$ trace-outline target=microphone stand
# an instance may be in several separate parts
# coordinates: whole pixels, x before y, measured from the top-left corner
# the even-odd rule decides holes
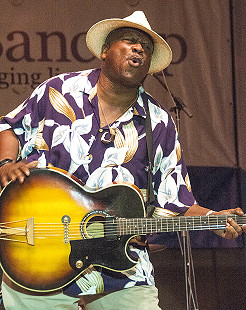
[[[185,282],[186,294],[186,310],[199,310],[196,289],[194,269],[193,260],[191,250],[190,239],[188,231],[182,231],[181,234],[183,244],[181,244],[179,233],[178,236],[179,242],[184,261]],[[180,98],[176,97],[172,94],[164,81],[160,77],[158,74],[152,74],[164,88],[169,93],[174,104],[170,111],[175,113],[176,123],[178,133],[180,133],[180,115],[182,110],[190,119],[194,116],[190,112],[187,107]],[[163,72],[163,78],[165,78]]]

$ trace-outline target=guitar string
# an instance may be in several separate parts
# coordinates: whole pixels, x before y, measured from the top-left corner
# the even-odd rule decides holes
[[[64,233],[63,229],[60,233],[58,232],[52,233],[45,231],[43,234],[39,232],[38,235],[36,231],[34,231],[34,234],[35,238],[56,237],[60,237],[64,238]],[[127,227],[127,229],[122,228],[122,232],[127,231],[127,234],[131,234],[138,233],[138,234],[152,232],[158,232],[158,230],[156,229],[145,230],[144,227],[142,230],[140,227],[137,231],[135,227]],[[106,235],[101,231],[103,230],[95,230],[95,229],[90,231],[90,232],[86,234],[90,237],[97,238],[93,235],[101,234],[102,236]],[[76,237],[81,237],[81,232],[72,232],[70,229],[68,233],[69,234],[69,238]],[[225,224],[217,225],[217,224],[213,226],[205,226],[205,228],[216,229],[223,229],[225,226]],[[187,230],[187,227],[179,227],[176,229],[166,229],[168,230],[163,229],[162,231],[178,231]],[[121,234],[115,232],[115,228],[111,231],[107,230],[107,232],[106,236],[110,235],[111,236],[117,236]],[[5,233],[4,236],[18,236],[18,233],[13,233],[11,234]],[[191,230],[201,230],[200,227],[196,227]],[[0,239],[4,239],[1,236]]]
[[[98,238],[106,237],[105,236],[104,234],[100,234],[97,236],[92,235],[97,233],[93,232],[91,232],[88,237],[89,238],[83,238],[80,233],[74,234],[69,233],[68,237],[71,241],[73,240],[77,240],[77,239],[82,237],[82,240]],[[35,233],[34,238],[37,239],[43,239],[55,237],[58,238],[58,237],[64,239],[64,233],[60,233],[62,234],[54,234],[36,235]],[[6,240],[19,242],[28,243],[26,242],[21,240],[17,240],[4,237],[0,237],[0,240]],[[210,227],[210,229],[214,230],[219,229],[224,229],[225,227],[225,225],[221,225],[221,226]],[[131,232],[125,233],[131,235],[132,234],[141,234],[141,232],[140,231],[136,232],[137,231]],[[188,229],[184,228],[186,227],[175,230],[169,230],[171,231],[184,231]],[[120,236],[116,233],[112,233],[114,234],[107,234],[107,236]],[[197,229],[193,229],[193,231],[198,230],[196,231],[200,231],[200,229],[198,227]],[[142,232],[142,234],[145,234],[147,232]],[[124,233],[119,235],[124,235],[126,234],[124,234]],[[157,232],[159,231],[155,231],[153,232]],[[168,231],[168,230],[166,231],[167,233]],[[7,236],[9,235],[4,235]]]
[[[217,220],[218,219],[222,219],[226,220],[229,217],[233,217],[239,219],[246,220],[246,215],[242,216],[239,216],[235,214],[228,214],[224,215],[220,214],[222,215],[215,215],[203,216],[205,215],[199,216],[179,216],[156,218],[152,217],[134,218],[125,218],[113,217],[113,219],[118,220],[142,220],[150,220],[148,221],[162,220],[173,221],[171,220],[179,221],[183,221],[187,222],[188,220],[192,220],[197,221],[195,220],[201,221],[199,220],[213,219]],[[27,220],[28,219],[24,219],[20,220],[3,222],[0,222],[0,225],[11,223],[26,222]],[[53,222],[47,223],[48,222],[44,223],[38,223],[35,225],[42,224],[63,224],[62,222],[60,223]],[[102,222],[109,221],[104,219]]]
[[[129,222],[133,222],[129,224],[134,225],[138,224],[138,222],[160,222],[164,225],[166,220],[168,226],[171,222],[175,222],[180,223],[185,225],[193,222],[194,224],[197,223],[203,223],[214,221],[216,222],[221,221],[225,222],[229,219],[227,218],[232,218],[236,219],[237,222],[243,224],[246,220],[246,216],[239,216],[231,214],[227,214],[229,215],[215,215],[207,216],[185,217],[178,217],[156,218],[116,218],[116,222],[111,223],[107,220],[96,221],[92,221],[92,223],[96,223],[103,224],[107,223],[109,225],[119,225],[120,221],[124,221],[128,223]],[[36,227],[41,226],[57,225],[58,226],[64,227],[64,223],[38,223],[34,224]],[[69,227],[73,225],[81,225],[82,221],[78,222],[72,222],[68,224]]]
[[[206,217],[207,218],[192,219],[189,221],[186,220],[185,223],[180,223],[180,219],[173,218],[170,222],[170,217],[166,224],[164,218],[160,219],[146,218],[140,219],[136,218],[125,219],[121,220],[117,220],[117,222],[111,223],[107,221],[100,221],[89,223],[89,227],[92,223],[95,224],[95,223],[102,224],[106,224],[107,222],[107,227],[112,226],[123,226],[121,225],[134,226],[139,225],[139,222],[146,222],[146,223],[150,222],[149,225],[159,224],[163,226],[165,225],[168,226],[172,226],[173,224],[178,225],[181,227],[185,227],[189,225],[195,224],[196,225],[200,223],[203,227],[205,223],[208,223],[208,226],[222,222],[222,223],[226,222],[228,218],[233,218],[233,216],[229,215],[225,218],[220,219],[217,215],[215,218],[211,216],[210,218]],[[41,227],[42,229],[53,227],[53,229],[60,228],[64,228],[64,224],[62,223],[38,223],[33,225],[35,226],[33,227],[40,229],[39,227]],[[84,225],[80,223],[82,222],[73,222],[68,225],[69,229],[73,226],[78,226]],[[244,224],[244,218],[240,217],[237,220],[238,223]],[[0,228],[6,228],[5,223],[0,223]],[[9,228],[21,229],[22,228],[16,227],[17,228],[11,226],[7,228]],[[7,223],[11,223],[13,222],[9,222]]]
[[[175,230],[181,230],[191,228],[191,230],[198,230],[202,228],[206,228],[207,227],[212,229],[215,228],[220,227],[224,227],[226,223],[227,222],[218,223],[217,221],[213,223],[212,222],[208,223],[199,223],[201,224],[197,226],[189,225],[173,225],[162,223],[163,224],[158,223],[156,223],[160,225],[154,225],[154,228],[152,223],[141,226],[136,227],[136,225],[132,224],[133,225],[128,225],[108,224],[107,227],[106,231],[108,232],[112,231],[114,232],[118,227],[118,230],[132,230],[137,232],[138,231],[142,230],[151,232],[160,229],[173,230],[175,227]],[[49,228],[48,225],[46,229],[39,228],[38,230],[35,226],[34,229],[35,233],[44,232],[42,233],[53,232],[57,232],[60,228],[61,232],[64,232],[64,227],[62,226],[54,228],[54,227]],[[94,228],[89,230],[91,231],[89,232],[99,232],[103,230],[102,228]],[[19,230],[19,232],[13,232],[12,234],[18,234],[25,232],[24,229],[23,230]],[[69,231],[71,232],[73,228],[74,227],[69,227]],[[74,228],[76,228],[75,232],[77,230],[81,231],[81,229],[76,227]],[[0,234],[7,234],[5,233],[11,234],[5,231]],[[13,229],[13,227],[9,227],[9,229],[12,229]],[[6,226],[5,229],[8,229]],[[87,228],[84,229],[87,230]]]
[[[241,218],[244,221],[246,218],[245,216],[240,217],[240,216],[233,215],[229,214],[230,215],[222,216],[206,216],[186,217],[177,217],[157,218],[115,218],[117,222],[117,223],[121,221],[126,221],[135,222],[133,223],[140,221],[148,221],[153,222],[158,221],[165,222],[165,221],[169,222],[173,221],[180,222],[184,222],[186,223],[190,221],[188,220],[195,222],[199,222],[203,221],[206,222],[212,220],[222,220],[226,221],[229,217],[233,218],[233,217],[238,219],[239,222]],[[62,223],[51,222],[49,223],[45,222],[47,223],[39,223],[35,224],[35,226],[52,225],[64,226],[64,224]],[[19,222],[25,222],[28,220],[23,220],[19,221],[15,221],[7,222],[0,223],[0,227],[2,225],[11,224]],[[102,220],[100,221],[92,221],[92,223],[110,223],[108,220]],[[81,221],[79,222],[74,222],[67,224],[70,225],[75,225],[83,223]],[[115,224],[115,222],[113,222],[110,224]],[[91,222],[86,222],[89,223]]]
[[[225,223],[218,223],[219,216],[213,216],[204,218],[202,215],[199,220],[193,218],[193,222],[197,222],[201,224],[201,226],[195,227],[191,230],[201,230],[201,228],[219,229],[223,229],[225,227]],[[35,227],[35,237],[40,237],[61,236],[64,237],[64,225],[59,223],[57,224],[53,224],[58,226],[61,230],[60,236],[57,231],[56,230],[56,234],[47,234],[47,230],[37,229]],[[129,231],[130,235],[132,230],[139,233],[142,229],[142,233],[146,233],[146,227],[136,227],[136,223],[132,223],[130,226],[129,224],[125,227],[121,226],[118,230]],[[114,233],[113,235],[118,235],[118,233],[115,233],[115,228],[120,226],[118,222],[116,223],[107,223],[107,234]],[[168,223],[164,223],[158,219],[154,219],[156,224],[161,224],[161,229],[166,228],[166,231],[169,231],[168,226],[173,226]],[[187,223],[182,226],[179,222],[181,222],[177,218],[173,218],[174,222],[178,222],[179,223],[177,230],[187,230]],[[69,236],[72,237],[81,236],[81,232],[72,232],[69,225]],[[101,228],[91,230],[88,234],[89,236],[98,233],[102,232]],[[140,221],[145,220],[145,222],[150,221],[150,226],[153,226],[153,218],[144,218]],[[154,231],[158,233],[158,229],[151,227],[150,232]],[[238,221],[244,223],[244,218],[240,217],[239,216]],[[139,219],[131,219],[126,219],[126,223],[128,220],[133,221],[139,221]],[[19,235],[14,233],[10,234],[4,233],[4,236],[9,235]],[[37,232],[41,233],[39,231],[43,231],[44,235],[37,235]],[[226,219],[229,217],[233,217],[233,215],[226,215]],[[201,223],[202,218],[207,220],[203,223]],[[50,226],[49,223],[45,223],[44,226]],[[211,219],[215,221],[215,223],[211,223]],[[207,226],[203,224],[209,222]],[[37,225],[42,227],[42,224]],[[224,216],[223,215],[223,220],[225,221]],[[187,217],[186,219],[192,219]],[[73,225],[77,225],[74,222]],[[149,231],[147,226],[147,232]],[[173,229],[169,230],[173,232]],[[104,223],[107,221],[101,222]],[[22,230],[20,233],[24,231]],[[6,226],[3,227],[6,228]],[[20,221],[15,221],[18,222]]]
[[[34,238],[37,239],[44,239],[54,237],[59,237],[62,239],[64,239],[64,233],[59,233],[61,234],[52,234],[36,235],[35,233]],[[69,233],[68,237],[71,241],[73,240],[77,240],[77,239],[82,237],[80,233],[74,234]],[[82,238],[82,240],[97,238],[105,237],[104,234],[102,234],[98,236],[94,236],[92,235],[97,233],[95,232],[90,232],[88,238]],[[18,242],[27,243],[26,241],[12,239],[4,237],[0,237],[0,240],[5,240],[14,241]],[[224,229],[225,227],[225,225],[217,226],[217,224],[214,228],[212,227],[208,227],[211,229]],[[141,232],[140,231],[136,232],[134,229],[134,232],[129,231],[127,234],[131,235],[132,234],[141,234]],[[186,227],[175,230],[169,230],[171,231],[183,231],[187,230]],[[107,236],[118,236],[120,235],[116,233],[110,234],[108,233]],[[196,228],[198,229],[193,229],[193,231],[197,230],[198,231],[202,229]],[[147,232],[142,232],[143,234]],[[159,231],[155,231],[153,232],[157,232]],[[121,235],[125,235],[124,233]],[[7,234],[4,236],[8,236]],[[17,235],[13,235],[11,236],[15,236]],[[168,231],[168,230],[166,231],[167,233]]]

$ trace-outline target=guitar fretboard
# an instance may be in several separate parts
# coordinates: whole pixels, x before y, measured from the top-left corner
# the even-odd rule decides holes
[[[187,231],[202,230],[211,230],[224,229],[228,218],[232,218],[241,226],[246,223],[246,216],[238,216],[234,214],[230,214],[226,215],[222,215],[200,216],[179,216],[175,217],[153,218],[117,218],[115,223],[117,227],[117,235],[139,234],[143,234],[163,232]]]

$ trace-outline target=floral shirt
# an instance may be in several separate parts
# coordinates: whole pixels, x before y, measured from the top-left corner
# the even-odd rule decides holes
[[[153,204],[156,208],[156,216],[173,216],[185,212],[187,208],[195,203],[181,149],[175,125],[169,113],[164,109],[140,86],[139,95],[135,103],[120,117],[111,126],[116,134],[113,142],[106,144],[101,141],[109,138],[109,127],[100,128],[100,124],[97,93],[97,81],[100,73],[100,69],[61,74],[46,81],[37,87],[30,97],[14,110],[6,115],[0,122],[0,131],[12,128],[19,140],[20,146],[20,158],[27,158],[28,163],[37,159],[40,167],[52,166],[61,168],[76,176],[89,187],[97,189],[102,188],[116,181],[125,181],[136,185],[146,197],[148,169],[148,161],[146,141],[145,122],[146,115],[145,106],[149,106],[153,136],[153,186],[156,199]],[[63,291],[68,294],[91,294],[120,289],[142,284],[149,285],[154,284],[153,269],[146,249],[130,248],[139,255],[140,260],[134,268],[121,274],[113,272],[107,272],[99,268],[92,268],[82,277]]]

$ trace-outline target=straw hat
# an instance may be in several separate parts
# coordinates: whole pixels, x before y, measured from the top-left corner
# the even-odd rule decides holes
[[[88,47],[92,54],[100,59],[102,47],[105,42],[106,38],[110,32],[118,28],[125,27],[130,27],[139,29],[145,32],[151,36],[153,40],[154,44],[154,51],[152,57],[151,64],[149,70],[149,74],[161,71],[167,67],[170,63],[172,59],[172,52],[168,44],[162,37],[152,30],[145,15],[142,11],[136,11],[128,17],[122,19],[116,18],[102,20],[95,24],[88,30],[86,38],[86,43]]]

